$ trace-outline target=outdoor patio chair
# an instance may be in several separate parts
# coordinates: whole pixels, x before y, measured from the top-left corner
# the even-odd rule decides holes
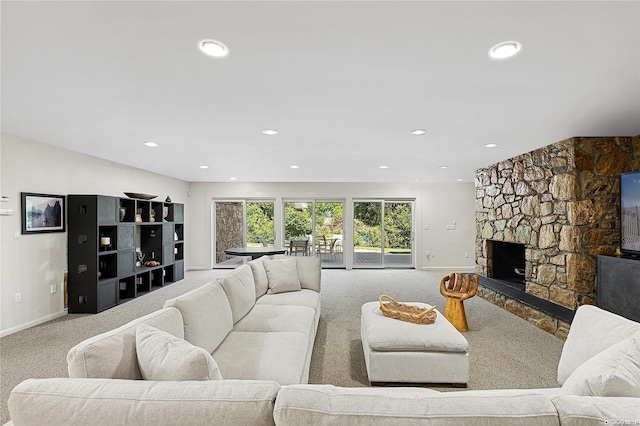
[[[290,241],[289,250],[289,255],[296,255],[296,257],[298,253],[302,253],[306,257],[309,253],[309,241],[310,240],[307,239],[303,240],[292,240]]]
[[[318,241],[317,248],[317,255],[321,257],[324,254],[329,254],[332,260],[335,260],[335,246],[338,239],[334,238],[327,240],[323,236],[322,239]]]

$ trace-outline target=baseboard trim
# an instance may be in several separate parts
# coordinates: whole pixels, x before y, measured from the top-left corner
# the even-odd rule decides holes
[[[194,267],[190,267],[185,269],[185,272],[194,271],[200,271],[209,270],[213,268],[209,268],[202,266],[196,266]]]
[[[431,267],[427,267],[423,266],[420,270],[429,271],[435,271],[446,270],[452,272],[475,272],[475,266],[445,266]]]
[[[68,309],[63,309],[65,310],[37,319],[21,325],[4,330],[0,331],[0,338],[29,328],[47,322],[65,315],[68,313]]]

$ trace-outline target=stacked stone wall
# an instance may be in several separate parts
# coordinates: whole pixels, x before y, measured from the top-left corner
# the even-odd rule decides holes
[[[225,254],[223,250],[233,247],[240,247],[244,246],[243,235],[243,209],[241,204],[236,202],[216,202],[216,263],[220,263],[233,257]]]
[[[579,305],[595,303],[596,254],[613,254],[619,244],[619,173],[640,169],[640,136],[632,137],[589,138],[576,137],[509,159],[476,171],[476,270],[479,275],[492,276],[491,240],[520,243],[525,245],[525,270],[526,292],[571,309],[576,309]],[[561,337],[565,335],[568,325],[563,323],[487,289],[481,289],[479,295]]]

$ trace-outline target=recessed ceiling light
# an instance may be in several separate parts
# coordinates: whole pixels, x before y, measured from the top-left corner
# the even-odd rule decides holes
[[[158,145],[157,143],[153,142],[145,142],[144,145],[148,147],[157,147]]]
[[[462,182],[464,180],[462,178],[458,178],[457,180],[458,182]]]
[[[442,165],[438,167],[441,169],[446,169],[449,167],[446,165]]]
[[[231,182],[232,181],[236,181],[238,179],[235,177],[230,177]]]
[[[487,143],[489,144],[485,144],[484,147],[489,148],[493,148],[498,147],[498,144],[494,143]]]
[[[411,131],[411,134],[416,135],[422,135],[426,134],[426,130],[422,129],[418,129]]]
[[[297,169],[300,167],[297,165],[291,165],[290,168],[293,169]]]
[[[207,169],[210,167],[206,165],[202,165],[198,167],[201,169]]]
[[[522,46],[519,42],[513,41],[507,41],[498,44],[492,47],[489,51],[489,56],[494,59],[504,59],[509,58],[517,54],[521,50]]]
[[[387,169],[390,167],[387,165],[380,165],[379,168],[382,169]]]
[[[268,135],[275,135],[279,133],[279,131],[275,129],[266,129],[262,131],[263,134]]]
[[[224,57],[228,55],[229,51],[228,47],[222,43],[216,40],[208,39],[204,39],[206,40],[201,40],[198,44],[201,51],[209,56],[220,58],[220,57]]]

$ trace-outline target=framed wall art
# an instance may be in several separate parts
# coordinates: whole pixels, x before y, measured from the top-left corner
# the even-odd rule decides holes
[[[65,195],[57,195],[21,192],[22,234],[32,234],[56,232],[65,232]]]

